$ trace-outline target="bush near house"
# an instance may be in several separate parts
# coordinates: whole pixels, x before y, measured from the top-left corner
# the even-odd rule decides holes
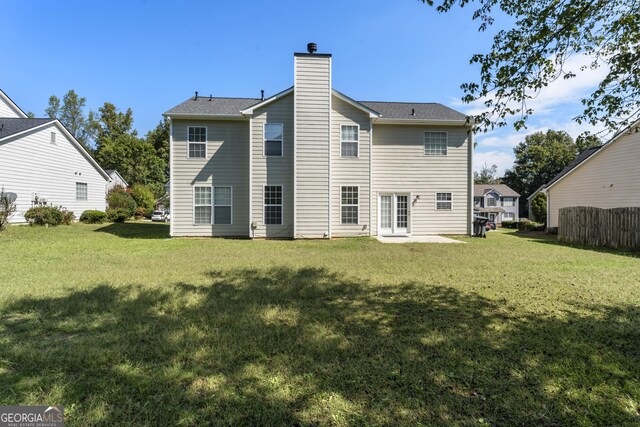
[[[142,184],[134,184],[131,189],[131,195],[136,203],[138,208],[143,208],[142,215],[145,216],[150,217],[155,207],[156,198],[152,191],[149,187]],[[134,213],[138,216],[138,210]]]
[[[531,204],[531,208],[533,216],[533,219],[537,221],[542,223],[546,223],[547,203],[547,198],[544,193],[540,192],[532,199]]]
[[[137,205],[135,201],[131,195],[121,186],[117,186],[110,190],[107,196],[107,201],[109,209],[115,209],[122,210],[126,211],[128,218],[134,215]],[[109,210],[107,210],[107,215],[109,214]]]
[[[517,224],[517,229],[521,231],[545,231],[545,224],[526,220],[524,221],[519,221]]]
[[[0,232],[5,228],[10,216],[16,211],[16,206],[15,202],[12,202],[8,195],[3,188],[0,191]]]
[[[128,210],[123,208],[107,208],[106,214],[108,221],[113,222],[117,222],[121,223],[125,221],[132,216]]]
[[[515,229],[517,229],[518,223],[517,221],[502,221],[502,228]]]
[[[61,225],[59,224],[68,225],[76,218],[73,212],[65,210],[61,207],[49,206],[32,207],[25,213],[24,217],[31,225],[54,226]]]
[[[135,215],[136,219],[139,219],[147,216],[148,210],[143,207],[137,207],[135,211]]]
[[[106,213],[98,210],[86,210],[81,214],[80,218],[80,222],[91,224],[99,224],[104,223],[107,219]]]

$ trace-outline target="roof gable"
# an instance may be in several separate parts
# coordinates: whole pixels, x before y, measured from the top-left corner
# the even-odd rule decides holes
[[[4,114],[0,115],[0,117],[6,116],[7,112],[11,112],[13,114],[7,117],[14,118],[28,118],[27,114],[21,109],[0,89],[0,109]]]
[[[474,184],[474,197],[481,197],[485,196],[488,192],[494,192],[503,197],[518,197],[521,195],[510,188],[510,187],[504,184]]]

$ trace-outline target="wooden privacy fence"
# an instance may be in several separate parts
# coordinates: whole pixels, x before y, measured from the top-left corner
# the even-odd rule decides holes
[[[579,206],[562,208],[559,210],[558,239],[567,242],[610,247],[619,249],[640,251],[640,207],[635,207],[604,209],[600,208]]]

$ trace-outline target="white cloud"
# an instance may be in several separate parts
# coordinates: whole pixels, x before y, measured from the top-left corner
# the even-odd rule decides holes
[[[489,166],[494,164],[498,166],[498,176],[502,176],[507,168],[511,168],[515,157],[511,152],[489,151],[487,152],[475,152],[473,155],[474,171],[479,171],[485,163]]]

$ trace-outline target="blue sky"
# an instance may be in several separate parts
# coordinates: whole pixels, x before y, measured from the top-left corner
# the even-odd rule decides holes
[[[89,1],[9,1],[3,3],[3,21],[0,32],[3,47],[0,71],[0,87],[23,109],[42,117],[50,95],[62,96],[70,89],[87,98],[88,108],[95,110],[108,100],[121,109],[132,108],[138,132],[143,135],[160,121],[162,112],[185,100],[197,89],[202,95],[258,97],[262,88],[268,96],[293,85],[293,51],[305,51],[307,41],[317,42],[320,52],[333,54],[333,86],[357,100],[439,102],[464,112],[471,112],[478,107],[461,104],[460,83],[477,79],[478,67],[469,65],[470,55],[487,51],[491,43],[491,33],[478,33],[469,7],[444,15],[416,0],[284,1],[202,2],[126,1],[93,2]],[[530,131],[516,133],[511,127],[477,136],[476,165],[497,163],[501,171],[512,163],[512,148],[529,132],[549,128],[566,129],[576,137],[583,129],[569,120],[580,111],[579,97],[595,85],[599,71],[585,77],[581,75],[569,85],[553,85],[533,103],[540,111],[529,124]],[[574,65],[579,66],[582,60],[576,57]]]

